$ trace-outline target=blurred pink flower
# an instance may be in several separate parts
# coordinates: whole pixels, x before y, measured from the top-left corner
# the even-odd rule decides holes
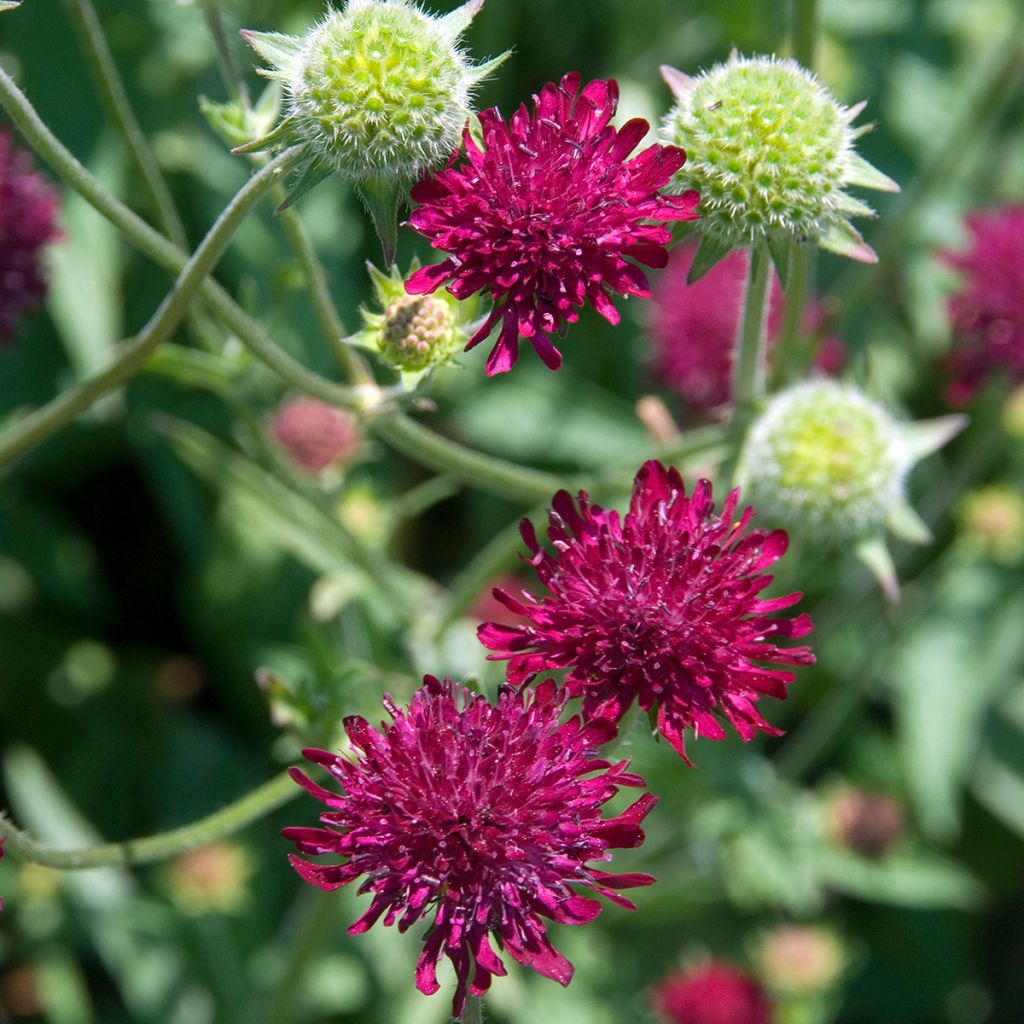
[[[753,979],[739,969],[721,961],[712,961],[682,970],[665,979],[654,991],[652,1001],[656,1011],[673,1024],[771,1024],[773,1016],[770,1000]]]
[[[360,437],[357,420],[351,414],[315,398],[304,396],[286,402],[276,411],[269,425],[270,433],[294,465],[301,470],[315,474],[354,457],[360,446]]]

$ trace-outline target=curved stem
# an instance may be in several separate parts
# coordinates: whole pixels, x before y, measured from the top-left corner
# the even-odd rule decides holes
[[[64,0],[109,114],[137,167],[158,219],[171,239],[180,247],[185,247],[187,243],[185,230],[165,181],[133,111],[122,79],[119,73],[91,0]]]
[[[54,850],[40,843],[27,833],[14,827],[5,817],[0,816],[0,835],[4,836],[6,852],[21,860],[60,870],[78,870],[114,865],[137,865],[159,861],[195,848],[240,830],[282,806],[301,792],[285,771],[222,809],[182,827],[144,837],[77,850]]]
[[[766,321],[771,263],[766,246],[756,243],[751,249],[741,318],[735,346],[733,373],[733,393],[736,409],[745,415],[765,390]]]
[[[235,196],[212,227],[195,253],[185,265],[171,290],[135,340],[105,370],[63,393],[44,406],[9,426],[0,437],[0,465],[7,463],[37,445],[60,429],[104,394],[121,384],[135,373],[159,344],[168,338],[181,321],[201,284],[219,260],[237,229],[258,201],[273,185],[294,157],[294,150],[287,150],[254,175]]]

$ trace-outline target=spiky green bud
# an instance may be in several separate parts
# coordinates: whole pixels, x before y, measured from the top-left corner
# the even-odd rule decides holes
[[[451,361],[471,337],[477,325],[474,321],[479,306],[476,296],[461,301],[444,291],[431,295],[408,295],[405,290],[405,278],[393,267],[388,275],[367,264],[381,313],[361,308],[364,329],[350,339],[351,343],[375,352],[381,362],[399,373],[406,388],[411,391],[424,376],[437,367]],[[413,261],[409,274],[418,268],[418,261]]]
[[[700,215],[701,248],[694,261],[690,279],[699,277],[733,249],[766,244],[783,281],[788,271],[788,254],[793,243],[805,240],[855,259],[873,262],[877,257],[849,221],[850,216],[874,214],[870,207],[846,193],[848,184],[896,192],[897,184],[874,168],[855,152],[854,141],[865,129],[853,129],[852,123],[865,104],[849,108],[839,104],[814,75],[792,60],[764,57],[744,58],[734,53],[729,60],[693,78],[667,67],[661,70],[677,101],[663,123],[665,140],[686,149],[687,160],[674,181],[680,190],[695,189],[701,194]]]
[[[904,497],[906,478],[914,463],[949,440],[964,425],[963,417],[949,417],[917,424],[900,424],[882,407],[855,387],[834,381],[809,381],[774,396],[749,430],[736,471],[745,495],[764,518],[814,542],[835,545],[852,543],[892,596],[896,591],[895,575],[884,542],[885,527],[911,542],[928,543],[931,534]]]
[[[253,32],[242,33],[250,44],[271,66],[261,73],[284,82],[287,98],[285,118],[273,131],[240,150],[299,144],[306,146],[306,168],[286,202],[290,203],[334,171],[352,180],[371,213],[390,265],[395,245],[398,213],[412,184],[424,169],[441,165],[457,147],[469,113],[472,87],[501,63],[506,55],[480,66],[472,65],[458,47],[458,38],[482,6],[484,0],[471,0],[445,17],[431,17],[408,0],[350,0],[342,10],[332,10],[303,37]]]

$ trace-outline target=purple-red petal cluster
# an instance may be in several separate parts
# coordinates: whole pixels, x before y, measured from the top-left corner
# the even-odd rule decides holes
[[[954,346],[949,358],[949,369],[953,379],[947,390],[947,398],[956,405],[969,400],[988,376],[994,373],[1005,373],[1014,384],[1024,380],[1024,246],[1020,243],[1024,233],[1024,206],[1007,206],[993,211],[975,213],[966,218],[971,242],[966,252],[945,254],[948,262],[963,273],[962,289],[950,298],[949,309],[955,335]]]
[[[528,559],[549,594],[540,599],[523,591],[521,600],[499,589],[494,596],[530,622],[522,627],[485,623],[477,633],[493,659],[508,659],[507,678],[520,686],[542,672],[569,668],[565,684],[571,696],[582,696],[584,719],[619,721],[635,700],[643,710],[657,709],[657,728],[685,760],[684,731],[691,726],[699,737],[725,738],[719,714],[747,741],[759,730],[778,735],[754,706],[762,696],[784,698],[794,673],[772,666],[810,664],[814,659],[809,647],[781,647],[778,640],[803,637],[812,630],[809,616],[779,617],[775,614],[797,603],[800,593],[767,599],[760,596],[773,579],[764,571],[783,556],[789,542],[784,530],[747,532],[753,510],[737,511],[739,490],[730,492],[719,514],[714,511],[710,483],[701,480],[690,497],[677,471],[650,460],[638,471],[627,516],[590,504],[587,493],[580,493],[577,506],[565,490],[554,496],[547,530],[555,552],[543,549],[529,520],[520,529],[530,552]]]
[[[488,375],[508,371],[517,359],[519,336],[527,338],[549,369],[559,369],[562,356],[550,338],[579,317],[579,310],[587,301],[613,325],[620,319],[609,293],[650,297],[649,281],[637,265],[664,267],[671,234],[663,221],[696,219],[697,194],[663,195],[659,192],[686,160],[682,148],[654,144],[628,159],[650,127],[643,119],[633,119],[618,130],[611,123],[619,98],[615,80],[595,80],[580,88],[580,75],[572,73],[534,95],[532,114],[524,104],[506,122],[496,108],[480,113],[483,149],[465,129],[466,161],[423,179],[411,192],[417,205],[408,222],[450,257],[439,264],[422,267],[405,284],[409,294],[431,293],[445,283],[458,299],[487,291],[495,304],[489,317],[468,343],[467,350],[483,341],[500,321],[502,330],[486,364]]]
[[[11,337],[21,317],[36,307],[46,292],[46,279],[41,257],[42,248],[57,237],[58,232],[55,222],[57,195],[33,168],[29,154],[15,146],[6,131],[0,129],[0,344]]]
[[[319,864],[292,855],[293,866],[304,879],[328,891],[363,878],[359,892],[374,894],[368,910],[348,930],[359,935],[381,918],[403,931],[425,918],[430,923],[416,971],[416,986],[427,995],[437,991],[436,965],[443,955],[450,960],[458,977],[452,1012],[460,1017],[468,992],[479,996],[506,970],[491,938],[515,960],[564,985],[571,979],[573,967],[549,943],[544,919],[569,924],[586,924],[600,913],[601,903],[579,893],[588,890],[633,909],[618,890],[652,883],[650,875],[605,873],[591,863],[609,860],[611,849],[638,846],[645,838],[640,823],[657,799],[646,793],[615,818],[602,819],[602,807],[622,787],[643,787],[643,779],[627,771],[628,762],[610,763],[597,757],[596,747],[615,734],[608,722],[586,725],[577,717],[558,723],[567,697],[549,680],[524,696],[505,686],[495,705],[453,683],[428,676],[405,710],[384,699],[392,721],[375,730],[359,716],[344,720],[355,759],[313,749],[304,752],[308,760],[329,770],[341,792],[324,789],[295,768],[292,776],[329,808],[320,818],[323,828],[287,828],[283,833],[306,855],[339,855],[341,863]]]
[[[743,971],[724,962],[713,960],[703,964],[682,970],[664,980],[654,991],[652,1001],[656,1012],[672,1024],[772,1024],[773,1018],[771,1003],[759,985]]]

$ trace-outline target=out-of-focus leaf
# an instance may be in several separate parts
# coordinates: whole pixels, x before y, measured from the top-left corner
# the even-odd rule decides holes
[[[237,375],[238,366],[236,362],[214,354],[196,349],[191,349],[165,342],[148,358],[143,368],[147,372],[164,376],[188,387],[205,389],[221,395],[228,395]]]
[[[879,861],[868,860],[845,850],[833,849],[822,851],[818,865],[822,882],[843,893],[865,900],[921,909],[936,908],[975,908],[984,900],[985,888],[953,859],[931,852],[912,855],[896,854]]]
[[[49,1024],[93,1024],[96,1018],[89,996],[87,985],[78,964],[68,955],[58,947],[52,947],[42,954],[36,964],[39,992]]]
[[[822,5],[822,20],[831,30],[848,37],[856,37],[889,34],[897,31],[913,17],[912,5],[905,0],[826,0]]]

